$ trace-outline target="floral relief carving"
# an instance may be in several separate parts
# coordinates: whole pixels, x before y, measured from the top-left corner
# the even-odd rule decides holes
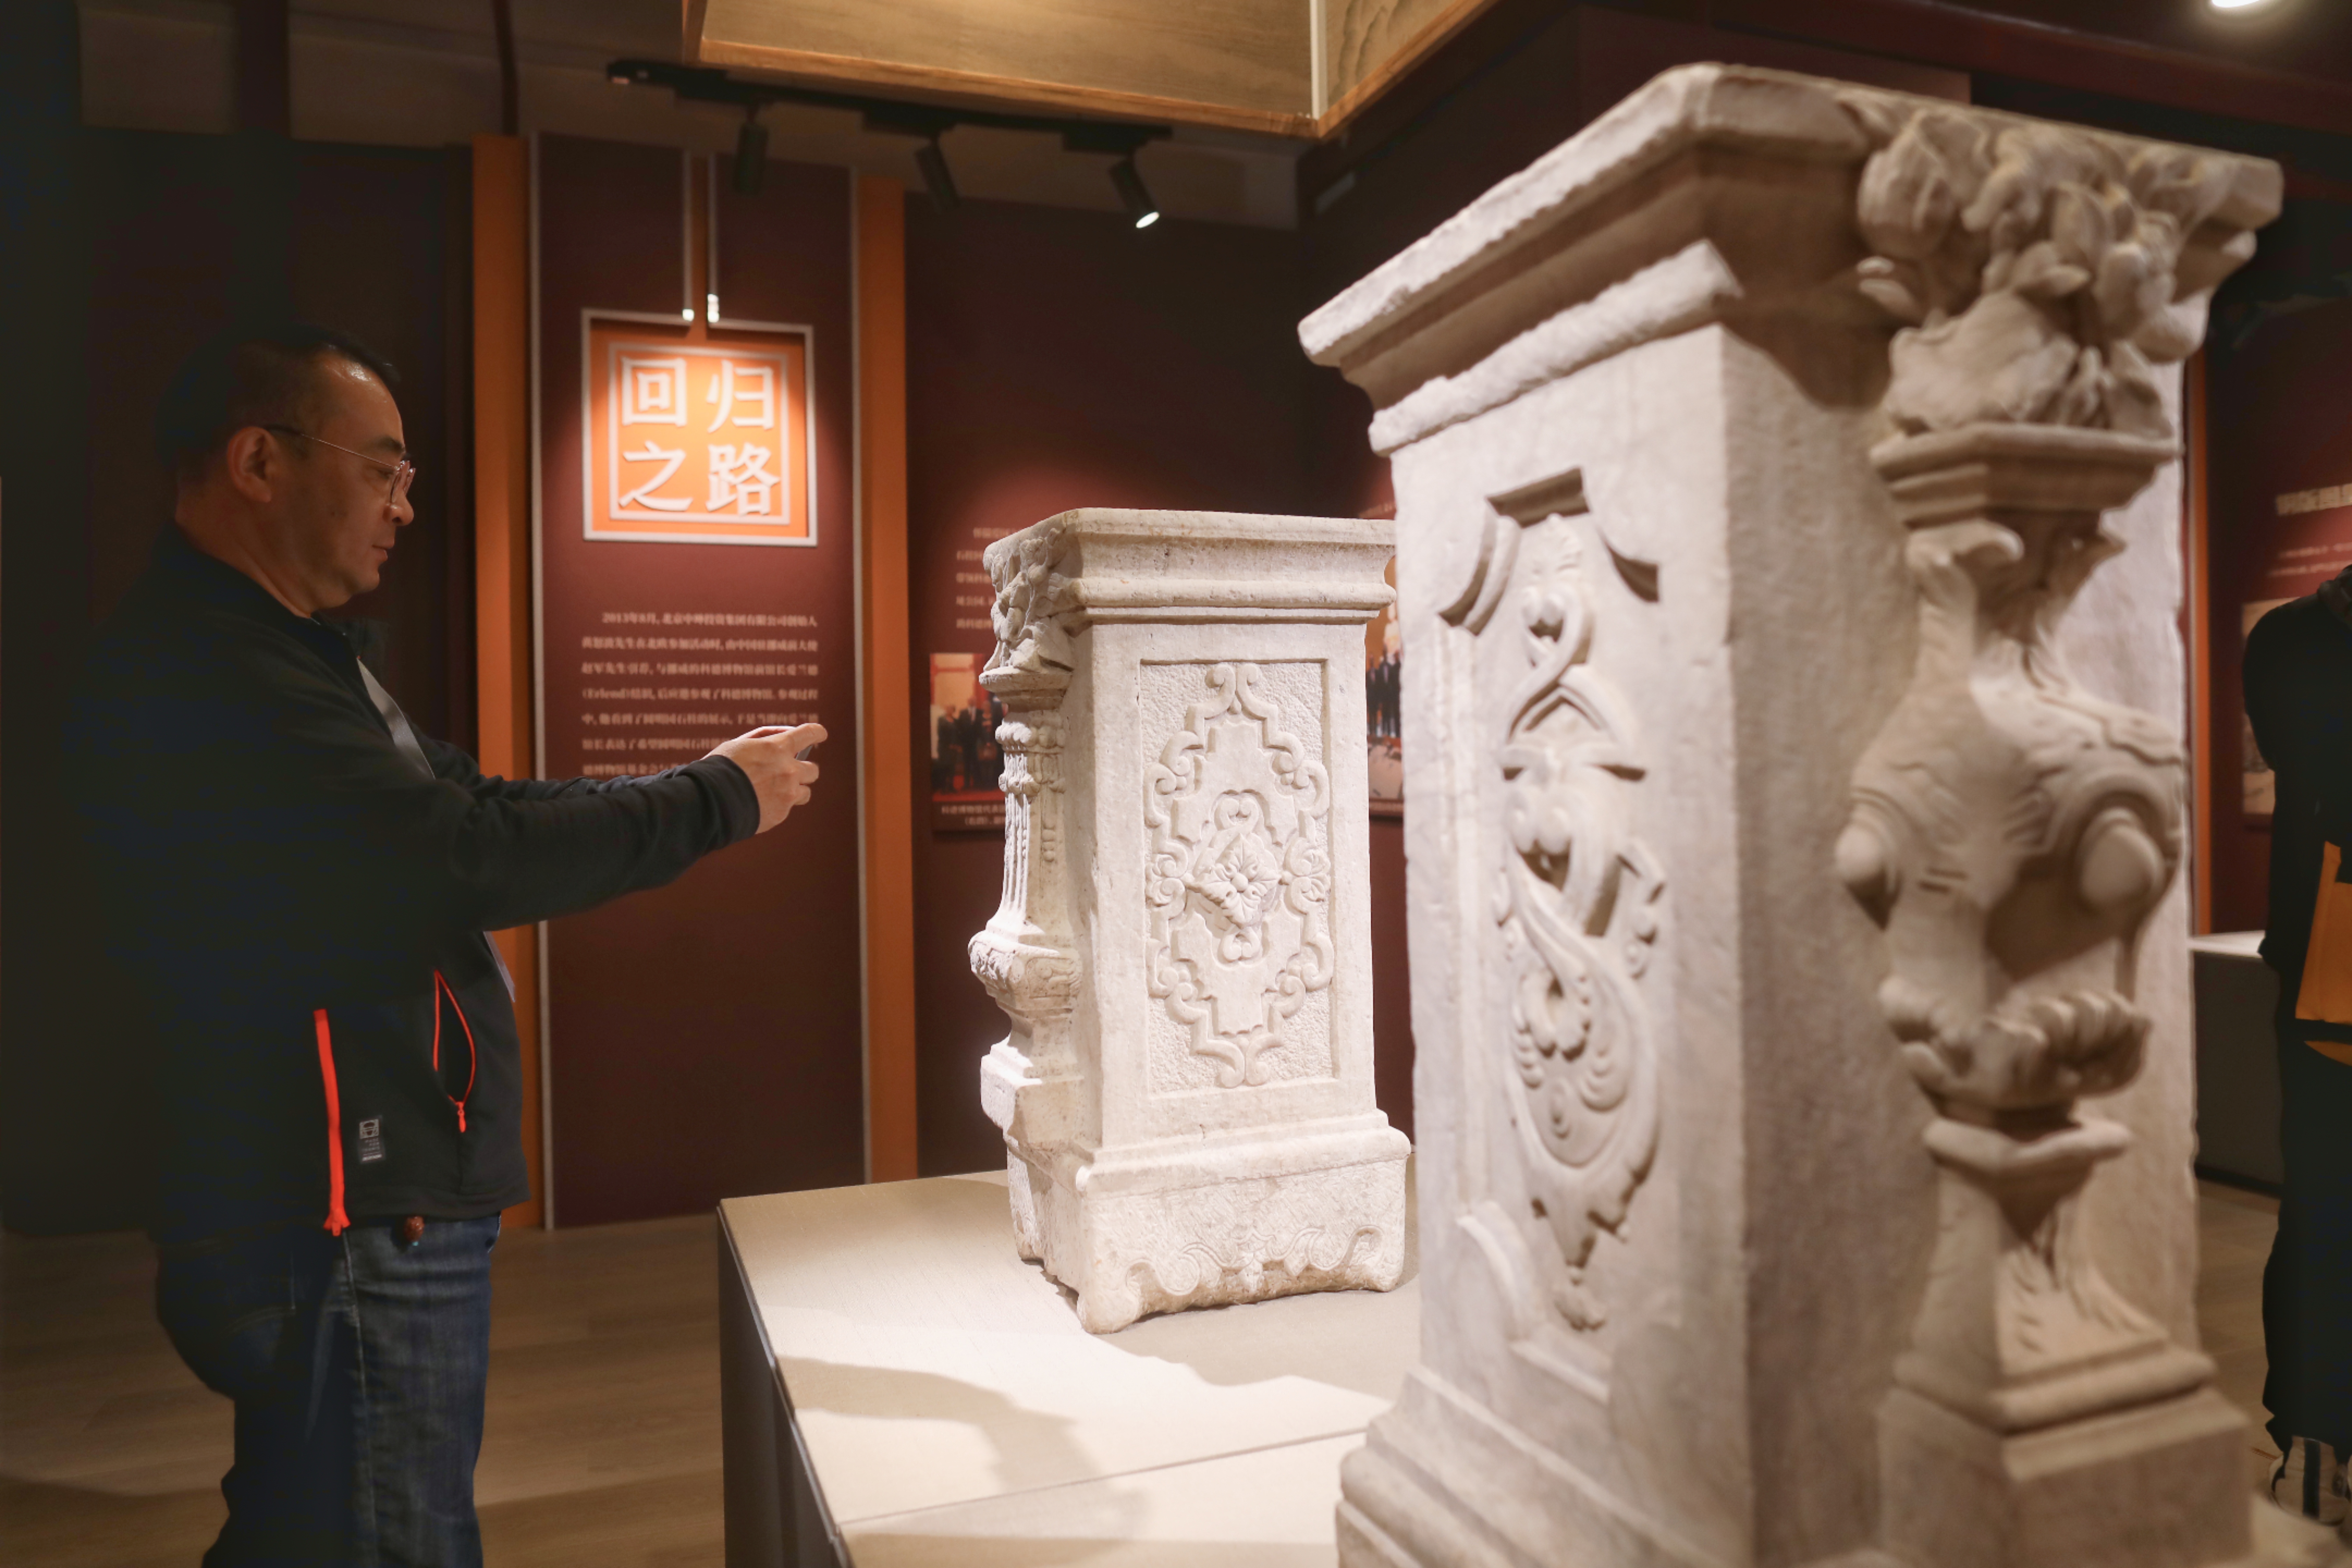
[[[1664,886],[1654,855],[1630,829],[1631,786],[1643,776],[1631,718],[1615,689],[1589,667],[1593,625],[1577,536],[1559,526],[1549,563],[1531,563],[1516,605],[1527,668],[1507,699],[1496,757],[1503,780],[1504,852],[1496,892],[1496,915],[1512,974],[1510,1060],[1519,1092],[1511,1107],[1535,1212],[1548,1226],[1566,1268],[1553,1302],[1572,1327],[1590,1331],[1606,1322],[1606,1310],[1586,1284],[1585,1270],[1601,1231],[1618,1232],[1654,1156],[1659,1121],[1658,1072],[1646,1007],[1635,986],[1658,933],[1657,902]]]
[[[1146,1314],[1258,1300],[1304,1290],[1387,1288],[1402,1270],[1405,1242],[1404,1191],[1393,1167],[1374,1163],[1265,1175],[1241,1175],[1175,1190],[1174,1197],[1136,1202],[1114,1194],[1103,1199],[1085,1244],[1097,1265],[1077,1305],[1081,1321],[1095,1331],[1108,1331]]]
[[[1288,726],[1258,666],[1222,662],[1204,670],[1208,697],[1189,705],[1184,721],[1145,773],[1150,993],[1190,1032],[1192,1051],[1214,1060],[1220,1088],[1264,1084],[1268,1078],[1263,1054],[1286,1044],[1282,1027],[1311,994],[1330,984],[1336,960],[1328,922],[1332,879],[1328,831],[1330,787],[1327,770]]]
[[[1049,523],[993,542],[983,554],[996,595],[990,614],[997,643],[987,669],[998,679],[989,688],[1003,695],[1026,682],[1039,679],[1066,686],[1076,660],[1060,615],[1066,609],[1069,580],[1059,569],[1066,542],[1061,531]]]
[[[1881,148],[1864,166],[1856,220],[1872,254],[1859,270],[1862,290],[1906,325],[1895,338],[1885,411],[1903,432],[1945,430],[1981,422],[2042,424],[2167,439],[2172,433],[2150,366],[2184,358],[2200,341],[2207,280],[2186,299],[2178,298],[2184,248],[2231,194],[2237,161],[2165,145],[2124,146],[2082,131],[1855,93],[1844,104]],[[2238,236],[2235,259],[2252,253],[2252,234]]]

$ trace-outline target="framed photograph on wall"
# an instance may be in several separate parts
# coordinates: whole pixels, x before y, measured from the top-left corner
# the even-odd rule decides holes
[[[974,653],[932,653],[929,657],[929,707],[930,785],[934,830],[1003,830],[1004,807],[1000,784],[1003,761],[995,732],[1005,713],[1001,700],[978,684],[977,674],[984,659]]]

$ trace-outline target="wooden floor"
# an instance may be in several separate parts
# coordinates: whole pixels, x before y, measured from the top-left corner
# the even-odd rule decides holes
[[[509,1229],[496,1252],[492,1362],[485,1444],[476,1479],[488,1563],[498,1568],[716,1568],[722,1561],[715,1220],[697,1217],[553,1232]],[[152,1254],[136,1234],[54,1239],[0,1236],[0,1563],[11,1568],[192,1568],[225,1517],[217,1483],[230,1459],[229,1406],[185,1371],[152,1317]]]
[[[498,1251],[489,1408],[478,1487],[490,1568],[717,1568],[722,1553],[714,1221],[697,1217],[560,1232],[509,1231]],[[0,1237],[0,1563],[14,1568],[185,1568],[195,1562],[223,1517],[216,1481],[229,1461],[229,1408],[184,1370],[152,1316],[152,1255],[137,1236],[110,1235],[58,1239]],[[2273,1200],[2210,1184],[2201,1189],[2200,1310],[2206,1347],[2220,1364],[2221,1392],[2258,1418],[2264,1363],[2259,1313],[2260,1275],[2275,1220]],[[2258,1475],[2266,1451],[2257,1432],[2247,1460]]]

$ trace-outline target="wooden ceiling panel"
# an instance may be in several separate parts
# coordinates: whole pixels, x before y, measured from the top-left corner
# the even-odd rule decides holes
[[[684,0],[687,59],[947,102],[1230,128],[1302,139],[1330,139],[1410,74],[1461,78],[1455,55],[1517,47],[1541,25],[1579,8],[1569,0]],[[2203,0],[1588,0],[1584,8],[1637,12],[1685,24],[1781,37],[1956,69],[2011,76],[2340,133],[2352,127],[2352,0],[2273,0],[2257,15],[2217,16]]]
[[[1315,100],[1307,0],[693,0],[687,12],[687,53],[706,64],[918,92],[961,100],[1170,120],[1296,136],[1313,134]]]

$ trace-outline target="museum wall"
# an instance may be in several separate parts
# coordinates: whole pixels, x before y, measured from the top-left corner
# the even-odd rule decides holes
[[[467,455],[467,163],[465,153],[291,142],[270,148],[246,138],[92,130],[85,142],[90,254],[89,360],[90,620],[101,619],[139,573],[172,505],[169,479],[152,452],[152,410],[177,361],[241,309],[282,310],[350,330],[394,363],[407,441],[422,477],[411,493],[418,504],[378,587],[335,614],[372,624],[388,688],[427,731],[470,748],[473,742],[471,479]]]

